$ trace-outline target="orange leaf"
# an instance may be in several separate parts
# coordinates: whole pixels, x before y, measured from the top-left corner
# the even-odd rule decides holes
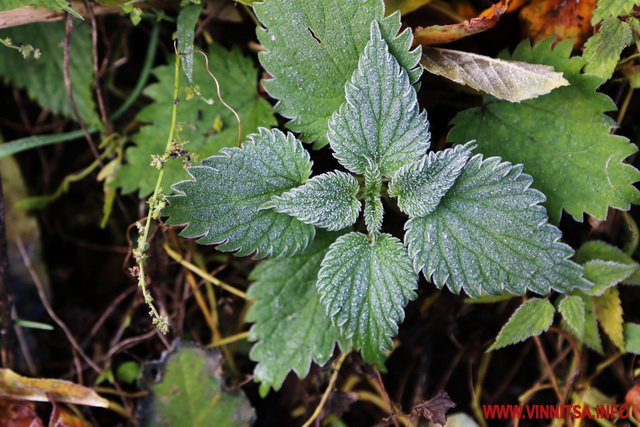
[[[101,397],[91,389],[68,381],[53,379],[42,379],[23,377],[8,369],[0,369],[0,398],[19,400],[38,401],[45,402],[52,401],[69,403],[99,407],[105,408],[109,407],[109,401]]]
[[[53,409],[49,423],[49,427],[91,427],[91,424],[90,424],[80,416],[75,414],[69,410],[53,402]]]
[[[414,33],[415,44],[428,45],[433,45],[449,43],[463,38],[468,36],[482,32],[494,27],[497,23],[502,15],[508,11],[510,0],[502,0],[485,10],[477,17],[460,23],[447,25],[437,25],[426,27],[418,27]]]
[[[19,402],[8,400],[4,400],[0,399],[0,427],[44,427],[43,423],[36,413],[34,404],[29,402]]]
[[[590,22],[595,6],[595,0],[580,0],[576,1],[556,0],[539,0],[532,2],[521,10],[520,17],[524,25],[524,30],[528,37],[536,41],[551,37],[561,40],[570,39],[575,40],[577,46],[582,45],[591,33],[592,29]]]
[[[631,407],[633,412],[634,418],[638,419],[640,416],[640,383],[639,383],[629,390],[625,398],[625,402]]]

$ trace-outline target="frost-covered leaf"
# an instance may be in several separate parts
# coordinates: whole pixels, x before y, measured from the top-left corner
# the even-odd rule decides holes
[[[591,260],[583,264],[585,278],[595,284],[587,293],[593,296],[597,296],[602,295],[608,289],[628,278],[637,270],[637,265],[625,264],[613,261],[595,260]]]
[[[380,197],[382,189],[382,177],[379,168],[371,166],[365,170],[364,213],[364,218],[366,227],[369,233],[377,233],[381,230],[384,214],[384,208]]]
[[[619,291],[617,288],[614,287],[609,289],[600,296],[593,299],[595,314],[603,330],[620,351],[625,352],[625,347],[623,327],[624,323],[623,314]]]
[[[133,136],[134,145],[128,148],[125,154],[126,163],[117,171],[114,185],[121,188],[124,193],[130,193],[137,190],[141,197],[152,194],[159,170],[149,166],[153,155],[160,155],[164,152],[171,121],[174,74],[173,57],[168,65],[158,67],[153,72],[158,81],[148,86],[143,92],[154,101],[139,112],[136,119],[146,124]],[[237,142],[237,125],[235,117],[217,98],[215,85],[207,73],[200,55],[196,57],[193,78],[194,85],[201,92],[201,96],[194,96],[184,79],[180,80],[179,104],[177,114],[177,122],[181,129],[177,135],[181,141],[188,141],[184,148],[189,151],[192,163],[198,165],[201,160],[218,152],[221,148],[235,146]],[[242,126],[242,138],[262,127],[270,127],[277,124],[271,105],[257,94],[258,72],[251,58],[243,56],[240,50],[235,48],[230,51],[212,44],[208,53],[210,65],[220,84],[222,98],[239,113]],[[167,192],[171,184],[189,177],[183,168],[183,159],[169,158],[165,165],[164,188]]]
[[[500,99],[516,102],[534,98],[546,94],[559,87],[569,85],[560,72],[555,72],[552,66],[500,59],[467,52],[435,48],[425,49],[421,63],[426,70]]]
[[[264,204],[262,208],[272,208],[276,211],[296,218],[305,223],[330,230],[338,230],[351,225],[356,222],[360,209],[360,203],[357,197],[359,188],[357,180],[352,176],[343,172],[336,171],[317,176],[309,180],[303,185],[277,196],[272,197],[268,202]]]
[[[358,63],[358,67],[345,87],[346,101],[332,117],[329,123],[328,137],[335,157],[348,169],[355,173],[364,174],[369,166],[378,168],[383,176],[390,177],[401,167],[414,161],[426,152],[429,146],[430,137],[426,112],[420,112],[415,89],[411,86],[409,76],[390,52],[381,35],[377,22],[371,24],[371,38],[365,47]]]
[[[340,237],[330,248],[322,263],[317,284],[321,302],[345,342],[351,342],[367,362],[382,366],[384,362],[384,351],[390,349],[392,345],[391,337],[397,333],[398,325],[404,318],[404,307],[410,299],[415,297],[414,289],[417,285],[417,277],[413,270],[405,248],[399,240],[387,234],[380,234],[375,241],[370,243],[366,235],[353,232]]]
[[[625,323],[624,328],[624,337],[626,345],[626,353],[639,354],[640,356],[640,324],[634,323]]]
[[[616,18],[608,18],[603,21],[601,26],[597,33],[590,37],[585,44],[584,49],[583,56],[586,61],[585,72],[597,75],[607,81],[613,74],[621,54],[625,47],[631,44],[633,37],[631,26],[627,23]]]
[[[564,295],[557,306],[558,310],[562,316],[565,325],[578,339],[583,340],[585,329],[585,305],[581,297],[573,295]]]
[[[31,24],[0,30],[0,39],[10,38],[14,44],[30,44],[41,51],[41,55],[38,59],[30,58],[25,60],[17,50],[3,49],[0,58],[0,78],[4,83],[26,90],[29,97],[34,100],[42,107],[75,120],[75,116],[70,105],[64,85],[63,66],[64,22]],[[72,34],[71,43],[69,71],[74,99],[81,117],[88,127],[100,127],[100,121],[96,113],[93,99],[92,84],[94,79],[91,55],[86,53],[91,51],[90,31],[88,26],[77,26]]]
[[[149,397],[142,402],[139,413],[143,418],[142,425],[157,427],[163,426],[182,427],[249,427],[255,419],[255,412],[242,390],[231,391],[226,390],[222,376],[223,366],[223,359],[218,351],[206,351],[197,347],[184,345],[172,352],[163,354],[163,360],[153,365],[163,373],[159,378],[152,378],[148,372],[146,380],[151,393]]]
[[[193,68],[195,28],[202,9],[202,4],[188,4],[181,9],[177,20],[177,41],[178,51],[182,54],[186,54],[181,57],[182,69],[190,84],[193,80]]]
[[[569,58],[573,45],[571,41],[559,43],[553,50],[549,39],[532,47],[526,41],[519,45],[511,59],[532,63],[547,64],[562,72],[571,85],[559,88],[544,96],[516,104],[487,97],[482,107],[470,109],[459,113],[453,121],[454,126],[448,137],[451,142],[463,143],[476,138],[479,150],[487,156],[499,156],[510,162],[524,164],[526,172],[534,178],[535,187],[547,196],[546,206],[552,221],[558,222],[562,209],[580,221],[585,213],[604,219],[609,206],[628,210],[630,203],[640,202],[640,193],[633,185],[640,177],[640,172],[622,161],[638,150],[627,139],[610,133],[614,123],[604,112],[614,110],[616,105],[606,96],[595,91],[602,81],[599,77],[579,72],[585,64],[582,57]]]
[[[247,321],[255,323],[250,330],[250,340],[256,341],[251,350],[250,358],[258,363],[254,371],[255,380],[261,383],[260,388],[261,394],[265,395],[271,386],[278,391],[289,372],[292,370],[302,379],[308,374],[311,362],[323,365],[333,353],[334,346],[338,338],[338,334],[320,302],[316,284],[321,263],[331,243],[335,241],[339,234],[319,231],[315,240],[305,251],[291,257],[268,260],[258,265],[251,274],[250,278],[256,282],[249,288],[249,298],[255,301],[248,312]]]
[[[532,336],[538,336],[547,330],[551,325],[553,321],[555,310],[552,304],[547,299],[532,298],[523,303],[514,313],[505,325],[501,329],[494,343],[489,347],[488,351],[492,351],[504,347],[521,342]]]
[[[291,255],[304,249],[314,238],[315,228],[287,215],[270,210],[260,210],[261,206],[275,195],[279,195],[305,182],[311,174],[311,162],[301,143],[291,134],[286,135],[279,131],[261,128],[257,134],[252,134],[240,148],[230,148],[221,150],[220,154],[205,159],[200,166],[188,168],[192,180],[179,182],[172,187],[178,194],[169,198],[170,204],[163,210],[163,215],[169,216],[167,223],[177,225],[187,224],[186,228],[181,232],[182,236],[199,238],[197,243],[216,244],[219,251],[234,252],[240,257],[254,253],[257,257]]]
[[[370,37],[371,21],[378,20],[384,38],[393,54],[410,75],[411,83],[417,83],[422,71],[418,64],[421,49],[410,50],[413,38],[409,28],[396,37],[400,27],[400,15],[396,13],[384,18],[384,4],[382,0],[268,0],[252,4],[258,18],[266,28],[257,30],[258,38],[267,51],[259,55],[260,63],[273,78],[263,82],[267,92],[278,101],[276,108],[279,113],[292,120],[287,124],[292,131],[301,132],[301,138],[308,142],[316,141],[315,147],[319,148],[327,144],[327,128],[329,119],[345,100],[344,87],[356,69],[360,55]]]
[[[590,23],[595,26],[604,19],[611,17],[615,18],[629,15],[632,13],[635,6],[640,6],[640,1],[636,0],[598,0]]]
[[[462,289],[472,297],[479,297],[483,292],[492,295],[507,292],[521,296],[528,289],[543,295],[553,290],[566,292],[574,288],[587,288],[591,285],[582,278],[582,268],[567,259],[574,254],[570,247],[559,242],[562,232],[548,223],[545,209],[538,204],[544,200],[543,194],[530,188],[532,178],[522,172],[522,165],[514,166],[497,158],[483,159],[481,155],[475,155],[469,161],[456,181],[433,212],[426,216],[412,218],[407,222],[405,240],[416,270],[420,270],[440,288],[446,284],[454,292],[458,293]]]
[[[640,285],[640,265],[634,259],[618,248],[605,242],[599,241],[590,241],[583,244],[576,252],[575,261],[580,264],[584,264],[592,260],[610,261],[621,264],[633,265],[636,269],[631,275],[624,279],[622,283],[629,284]]]
[[[471,152],[475,146],[472,142],[465,145],[459,145],[453,148],[438,152],[431,152],[419,161],[403,167],[394,175],[389,186],[389,194],[398,198],[398,206],[402,211],[410,216],[424,216],[436,209],[442,198],[454,183],[471,156]]]

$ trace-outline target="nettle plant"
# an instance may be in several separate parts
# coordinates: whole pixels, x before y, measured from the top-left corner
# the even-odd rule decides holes
[[[415,297],[420,273],[439,288],[446,286],[456,294],[463,290],[472,297],[501,294],[523,295],[529,290],[541,295],[590,288],[581,266],[569,260],[574,250],[559,241],[562,232],[548,222],[543,194],[531,188],[532,179],[521,166],[473,153],[473,141],[438,152],[429,152],[430,136],[426,112],[420,110],[416,93],[418,49],[400,54],[401,62],[385,40],[383,26],[376,20],[370,23],[370,35],[351,77],[344,87],[344,102],[331,116],[326,134],[314,127],[315,140],[328,142],[335,158],[348,172],[337,170],[313,176],[310,155],[293,134],[261,128],[237,148],[226,148],[189,170],[192,179],[174,184],[175,193],[164,212],[170,224],[187,225],[181,234],[238,256],[273,257],[254,270],[249,295],[255,301],[247,318],[252,321],[251,340],[256,341],[249,355],[258,362],[254,378],[262,383],[261,392],[279,388],[290,369],[305,377],[312,360],[322,365],[329,359],[337,342],[343,351],[358,350],[366,361],[382,368],[407,303]],[[408,217],[403,241],[383,231],[383,217],[392,202]],[[266,85],[273,95],[288,84],[280,75]],[[276,60],[264,54],[260,59],[268,72]],[[411,41],[406,32],[398,38],[408,47]]]

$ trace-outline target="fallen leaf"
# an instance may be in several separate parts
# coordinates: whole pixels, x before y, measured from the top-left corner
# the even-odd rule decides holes
[[[29,402],[20,402],[1,399],[0,402],[0,427],[44,427],[43,423],[36,413],[34,404]]]
[[[552,66],[498,59],[466,52],[435,48],[429,48],[424,51],[421,63],[426,70],[495,97],[512,102],[518,102],[544,95],[559,87],[569,85],[568,81],[563,78],[563,74],[555,71]]]
[[[523,23],[525,33],[536,42],[549,37],[553,37],[558,40],[573,39],[576,46],[581,46],[591,34],[592,28],[590,22],[595,6],[595,0],[540,0],[532,2],[521,10],[520,17]]]
[[[80,416],[54,402],[53,403],[53,410],[50,419],[48,427],[91,427],[91,424],[89,423]]]
[[[24,377],[8,369],[0,369],[0,398],[19,400],[47,402],[52,401],[107,408],[109,405],[109,401],[101,397],[91,389],[65,380],[32,378]]]
[[[447,421],[446,412],[457,405],[453,402],[446,392],[441,391],[436,396],[413,407],[411,415],[416,416],[420,416],[440,425],[446,425]]]
[[[441,25],[437,25],[425,27],[417,27],[414,33],[414,44],[427,45],[433,45],[449,43],[463,38],[468,36],[482,32],[494,27],[497,23],[502,15],[507,12],[509,6],[510,0],[502,0],[484,11],[477,17],[457,24]]]

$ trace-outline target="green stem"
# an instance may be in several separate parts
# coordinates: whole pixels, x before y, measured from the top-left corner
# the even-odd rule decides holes
[[[121,106],[112,115],[110,119],[111,123],[116,120],[125,113],[138,98],[145,87],[151,72],[157,49],[159,36],[159,22],[155,21],[149,41],[147,53],[143,67],[136,84],[133,90]]]
[[[159,314],[153,302],[153,298],[150,293],[146,284],[144,267],[145,253],[148,246],[148,239],[151,222],[157,216],[159,199],[164,172],[164,167],[161,165],[153,194],[149,199],[149,212],[145,222],[143,232],[138,241],[138,247],[134,255],[136,259],[138,270],[138,286],[141,288],[145,302],[148,306],[154,323],[162,333],[167,333],[169,327],[167,317]],[[179,88],[180,66],[180,55],[176,54],[173,96],[172,115],[170,128],[165,149],[165,153],[170,151],[173,140],[176,127]]]

